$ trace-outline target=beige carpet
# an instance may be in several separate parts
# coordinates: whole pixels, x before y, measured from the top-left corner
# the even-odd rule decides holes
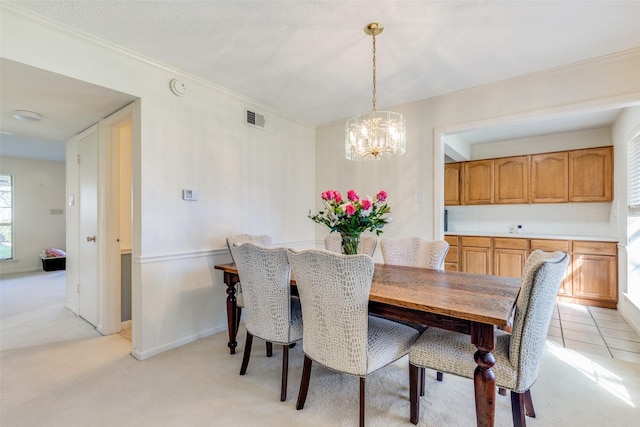
[[[280,351],[274,351],[274,358],[265,358],[263,341],[256,340],[247,375],[238,376],[241,354],[228,355],[225,334],[218,334],[140,362],[130,356],[131,342],[119,335],[101,336],[88,324],[64,308],[64,273],[57,272],[2,279],[1,288],[1,390],[0,423],[2,427],[61,426],[357,426],[358,406],[358,379],[338,374],[314,365],[306,407],[301,412],[294,409],[303,358],[300,344],[291,351],[289,393],[287,402],[279,402]],[[537,418],[527,420],[529,426],[637,426],[640,418],[640,364],[582,354],[555,347],[550,343],[546,349],[539,378],[532,390]],[[369,377],[367,385],[367,426],[408,426],[408,370],[406,357]],[[472,381],[448,375],[442,383],[434,381],[434,372],[428,372],[426,397],[422,397],[421,426],[475,426]],[[509,397],[497,396],[496,426],[511,426]],[[245,347],[243,332],[239,352]]]

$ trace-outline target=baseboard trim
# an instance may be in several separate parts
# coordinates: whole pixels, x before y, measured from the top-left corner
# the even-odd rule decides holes
[[[227,330],[227,325],[220,325],[216,327],[208,329],[196,334],[176,340],[154,348],[141,352],[134,348],[131,354],[138,360],[142,361],[159,354],[198,340]]]

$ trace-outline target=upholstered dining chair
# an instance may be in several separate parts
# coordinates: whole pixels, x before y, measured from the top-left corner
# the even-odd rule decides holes
[[[374,270],[374,259],[365,254],[349,255],[338,254],[325,250],[307,250],[298,252],[288,249],[288,255],[292,270],[292,274],[295,278],[302,307],[304,336],[303,343],[304,360],[302,378],[296,408],[300,410],[304,408],[310,381],[312,362],[316,362],[332,370],[360,377],[360,426],[364,426],[365,408],[365,380],[366,376],[404,356],[419,334],[417,330],[405,325],[379,317],[369,316],[368,311],[369,294]]]
[[[427,268],[442,270],[444,265],[444,261],[450,245],[444,240],[438,241],[430,241],[422,239],[418,237],[408,237],[396,239],[388,238],[383,238],[380,243],[383,259],[385,264]]]
[[[426,268],[441,270],[444,268],[444,263],[446,255],[449,249],[449,244],[445,241],[430,241],[417,237],[408,237],[404,238],[382,238],[380,243],[384,264]],[[412,322],[406,322],[404,323],[415,328],[422,332],[428,327]],[[437,372],[437,380],[442,381],[443,377],[443,373]],[[425,389],[424,388],[425,377],[421,376],[421,390]]]
[[[294,343],[302,339],[302,320],[299,299],[291,296],[291,271],[287,256],[287,248],[272,248],[251,243],[234,244],[231,249],[241,283],[243,283],[247,333],[240,375],[245,375],[250,357],[253,338],[255,336],[269,342],[281,344],[283,352],[282,359],[281,401],[286,401],[288,369],[288,353],[290,344]]]
[[[360,239],[358,251],[359,254],[366,254],[372,257],[376,249],[377,245],[377,240],[373,237],[365,236],[361,236]],[[342,253],[342,239],[340,234],[336,233],[332,233],[324,237],[325,249],[332,252],[338,253]]]
[[[531,417],[535,416],[530,390],[538,375],[541,358],[550,321],[558,290],[566,270],[569,258],[567,254],[560,252],[545,252],[535,249],[528,258],[525,264],[520,292],[517,299],[512,329],[511,333],[498,329],[496,342],[493,353],[495,364],[492,368],[497,386],[511,391],[512,418],[515,427],[526,427],[525,413]],[[470,341],[469,336],[436,328],[428,328],[412,347],[409,354],[410,370],[410,419],[413,424],[417,424],[419,420],[419,401],[418,394],[423,395],[425,390],[418,390],[418,377],[423,377],[425,368],[469,378],[473,378],[477,366],[473,356],[477,349]]]
[[[266,246],[271,246],[272,238],[268,235],[261,235],[239,234],[226,239],[227,245],[234,263],[235,261],[231,252],[231,246],[235,243],[245,243],[250,242]],[[236,283],[236,322],[235,329],[238,330],[242,312],[242,308],[244,307],[244,300],[242,290],[241,283]],[[271,357],[272,351],[271,343],[267,342],[266,347],[267,355]]]

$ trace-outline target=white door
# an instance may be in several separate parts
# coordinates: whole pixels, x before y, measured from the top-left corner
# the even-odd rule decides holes
[[[79,232],[80,236],[79,253],[79,315],[96,327],[99,320],[99,300],[98,247],[97,241],[98,219],[98,136],[97,125],[95,125],[83,136],[79,140],[79,174],[80,178],[79,187]]]

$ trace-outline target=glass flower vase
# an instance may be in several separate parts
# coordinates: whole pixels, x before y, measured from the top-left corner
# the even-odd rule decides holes
[[[342,240],[341,249],[342,247],[342,253],[346,255],[353,255],[358,254],[359,243],[360,239],[360,234],[354,234],[351,235],[347,234],[341,234]]]

